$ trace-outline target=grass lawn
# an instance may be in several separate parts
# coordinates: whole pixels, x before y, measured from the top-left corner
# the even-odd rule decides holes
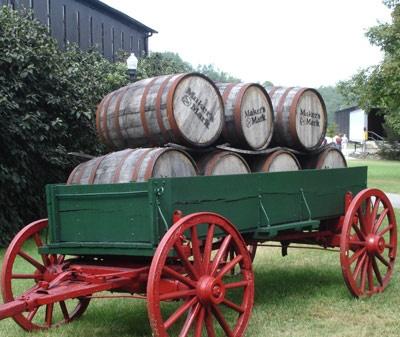
[[[369,160],[348,160],[348,167],[363,166],[368,166],[368,183],[369,187],[377,187],[381,189],[386,192],[396,193],[400,194],[400,161]]]
[[[289,250],[289,255],[281,258],[279,249],[260,247],[254,263],[255,281],[255,303],[246,336],[297,337],[331,336],[344,337],[398,337],[400,333],[400,273],[396,265],[392,281],[384,293],[369,298],[358,300],[351,297],[343,281],[338,253],[309,250]],[[89,306],[88,310],[80,320],[56,329],[28,334],[19,328],[11,319],[0,321],[0,337],[38,336],[77,337],[113,337],[133,337],[152,336],[147,316],[146,302],[139,300],[94,300]],[[400,192],[400,163],[375,161],[351,161],[348,166],[369,165],[369,185],[391,192]],[[4,254],[4,250],[0,250],[0,264]],[[396,210],[397,219],[400,219],[400,210]]]

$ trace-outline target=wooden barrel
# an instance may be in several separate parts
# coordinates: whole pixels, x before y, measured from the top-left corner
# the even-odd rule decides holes
[[[326,149],[316,154],[308,155],[310,156],[305,156],[302,160],[302,164],[303,168],[308,169],[324,169],[339,168],[343,168],[347,167],[347,162],[341,151],[335,148],[331,147],[327,147]]]
[[[196,73],[189,73],[185,74],[169,75],[141,80],[108,94],[99,104],[96,114],[96,128],[101,141],[112,148],[121,149],[129,147],[152,146],[158,146],[170,142],[197,147],[205,147],[211,145],[219,138],[224,122],[224,109],[221,95],[213,82],[203,75]]]
[[[273,134],[274,120],[272,104],[268,94],[264,88],[260,85],[255,83],[215,83],[223,98],[225,109],[225,123],[222,132],[223,139],[233,145],[258,150],[266,148],[270,142]]]
[[[122,183],[133,181],[142,182],[154,177],[178,177],[197,176],[197,171],[194,161],[184,152],[179,150],[168,148],[140,148],[138,149],[128,149],[111,153],[101,157],[96,158],[80,164],[73,170],[68,179],[67,184],[99,184]]]
[[[319,148],[323,141],[326,133],[327,121],[327,114],[325,104],[321,95],[314,89],[309,88],[291,87],[287,88],[281,87],[273,87],[269,92],[272,102],[274,108],[275,120],[273,141],[276,145],[289,147],[294,149],[311,151]]]
[[[235,153],[226,151],[216,151],[202,156],[196,160],[200,175],[208,176],[221,175],[241,174],[250,173],[250,169],[248,165],[244,159],[239,155]]]
[[[296,157],[290,152],[286,150],[278,150],[265,156],[258,155],[253,159],[251,167],[253,172],[269,172],[292,171],[296,171],[302,169]]]

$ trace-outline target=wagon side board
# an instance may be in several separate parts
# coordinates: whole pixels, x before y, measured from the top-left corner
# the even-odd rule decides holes
[[[318,229],[321,220],[337,218],[343,215],[345,194],[351,191],[354,195],[367,186],[367,167],[247,174],[241,175],[152,179],[145,183],[136,183],[101,185],[47,185],[47,194],[49,221],[49,243],[41,249],[45,252],[75,255],[113,255],[152,256],[159,242],[167,230],[172,225],[173,211],[179,210],[186,214],[203,211],[219,213],[229,219],[242,234],[250,235],[256,239],[271,239],[284,230],[299,230]]]

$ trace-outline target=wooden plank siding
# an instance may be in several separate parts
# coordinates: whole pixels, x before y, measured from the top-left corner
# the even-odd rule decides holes
[[[0,0],[0,6],[4,5],[8,5],[15,9],[32,9],[34,13],[34,17],[49,28],[49,33],[58,41],[60,48],[65,48],[68,43],[76,43],[81,49],[86,50],[93,47],[99,50],[109,60],[114,61],[117,53],[122,50],[129,52],[134,52],[137,58],[148,54],[148,38],[156,31],[99,1],[94,0]]]

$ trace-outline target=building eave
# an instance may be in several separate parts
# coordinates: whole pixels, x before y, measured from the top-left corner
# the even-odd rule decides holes
[[[91,5],[95,8],[104,11],[108,14],[110,14],[117,18],[117,19],[122,20],[132,25],[136,26],[140,28],[147,33],[153,34],[158,33],[157,31],[149,27],[138,21],[126,14],[110,6],[99,0],[78,0],[78,1]]]

